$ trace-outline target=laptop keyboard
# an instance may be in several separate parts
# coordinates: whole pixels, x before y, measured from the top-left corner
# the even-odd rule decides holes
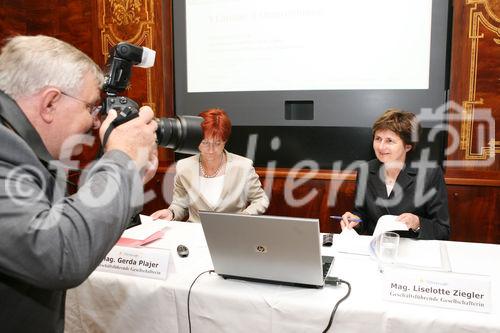
[[[322,256],[323,268],[323,279],[326,279],[327,276],[331,265],[333,262],[334,257],[332,256]]]

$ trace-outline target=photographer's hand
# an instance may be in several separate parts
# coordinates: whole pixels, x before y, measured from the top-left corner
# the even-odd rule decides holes
[[[156,173],[158,166],[159,162],[158,159],[158,155],[157,146],[152,152],[148,163],[144,170],[143,179],[143,183],[145,184],[150,180],[153,178]]]
[[[156,142],[156,134],[157,124],[154,120],[154,114],[151,108],[147,106],[142,106],[139,111],[139,116],[116,127],[110,134],[104,149],[105,151],[114,150],[120,150],[126,153],[135,162],[138,169],[147,170],[147,175],[154,174],[149,169],[158,163],[154,163],[155,150],[157,149]],[[115,110],[110,110],[99,131],[101,141],[103,138],[104,134],[111,123],[117,115]]]

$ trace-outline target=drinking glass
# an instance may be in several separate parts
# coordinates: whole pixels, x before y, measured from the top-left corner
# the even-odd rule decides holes
[[[385,232],[380,235],[379,236],[378,251],[378,255],[379,271],[382,272],[384,271],[384,267],[390,264],[394,264],[396,262],[398,251],[400,237],[397,233],[393,232]]]

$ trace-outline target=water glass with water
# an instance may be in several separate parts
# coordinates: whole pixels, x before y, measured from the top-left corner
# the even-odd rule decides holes
[[[385,266],[389,264],[393,264],[396,262],[398,251],[400,237],[397,233],[393,232],[385,232],[379,235],[378,251],[379,271],[383,272]]]

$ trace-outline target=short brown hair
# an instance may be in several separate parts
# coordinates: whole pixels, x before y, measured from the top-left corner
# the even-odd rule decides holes
[[[376,132],[380,130],[390,130],[397,134],[402,140],[405,145],[410,145],[412,151],[418,143],[418,139],[420,132],[420,126],[414,113],[413,113],[399,109],[388,109],[375,121],[372,127],[372,137],[374,138]]]
[[[231,131],[231,122],[225,111],[219,108],[212,108],[202,112],[199,114],[204,120],[201,125],[202,131],[204,137],[210,137],[219,138],[226,142],[229,138]]]

